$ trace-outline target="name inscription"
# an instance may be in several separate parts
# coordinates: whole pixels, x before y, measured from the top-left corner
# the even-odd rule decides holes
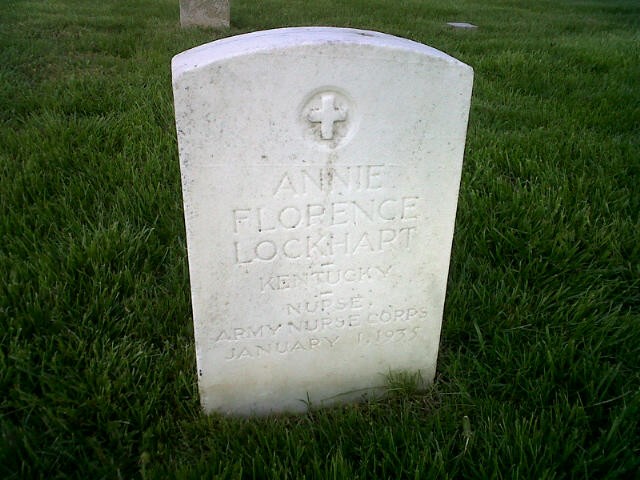
[[[233,245],[235,263],[244,265],[256,262],[272,262],[281,258],[289,260],[316,259],[338,256],[352,256],[410,249],[416,236],[420,197],[413,195],[380,195],[385,186],[386,170],[385,165],[360,165],[340,168],[333,167],[310,169],[304,168],[294,171],[285,171],[278,179],[272,191],[272,201],[264,205],[232,209],[232,217],[234,238]]]

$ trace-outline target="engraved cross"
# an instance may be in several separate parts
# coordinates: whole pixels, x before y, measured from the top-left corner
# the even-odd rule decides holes
[[[334,133],[334,124],[337,122],[342,122],[346,120],[347,116],[347,111],[335,106],[335,95],[330,93],[326,93],[321,95],[321,107],[318,109],[313,109],[308,116],[309,121],[321,124],[321,136],[323,140],[329,140],[333,139]]]

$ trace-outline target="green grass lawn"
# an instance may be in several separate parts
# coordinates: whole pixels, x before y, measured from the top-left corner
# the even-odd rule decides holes
[[[232,1],[232,29],[224,32],[179,29],[178,0],[2,0],[0,12],[0,478],[22,478],[478,478],[631,478],[640,471],[640,8],[638,0],[460,0]],[[199,407],[179,171],[172,102],[170,59],[174,54],[224,35],[294,25],[338,25],[378,30],[427,43],[475,67],[475,82],[436,383],[426,394],[413,391],[410,383],[391,384],[388,400],[310,412],[302,416],[244,420],[202,415]],[[481,27],[475,31],[453,30],[446,21],[468,21]]]

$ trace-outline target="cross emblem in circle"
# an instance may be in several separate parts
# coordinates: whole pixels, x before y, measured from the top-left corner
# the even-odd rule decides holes
[[[347,110],[340,108],[335,105],[335,95],[331,93],[325,93],[321,95],[321,107],[312,110],[308,116],[308,120],[313,123],[321,123],[321,138],[324,140],[332,140],[334,136],[334,124],[337,122],[344,122],[347,118]]]

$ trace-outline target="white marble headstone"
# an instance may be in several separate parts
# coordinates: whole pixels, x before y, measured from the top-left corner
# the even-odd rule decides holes
[[[172,61],[173,79],[201,400],[205,410],[240,415],[306,410],[308,400],[315,406],[352,400],[380,391],[389,372],[418,372],[429,382],[435,373],[472,84],[473,69],[446,54],[422,44],[376,32],[314,26],[257,32],[216,41],[176,55]]]
[[[196,26],[218,28],[226,28],[230,26],[230,0],[180,0],[180,21],[182,27]]]
[[[464,22],[449,22],[446,24],[454,28],[467,29],[475,29],[478,27],[475,25],[470,23]]]

